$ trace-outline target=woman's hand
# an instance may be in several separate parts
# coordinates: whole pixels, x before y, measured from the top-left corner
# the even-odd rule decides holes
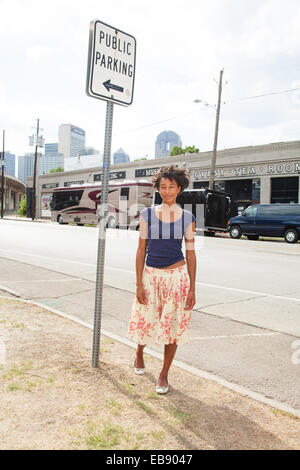
[[[185,310],[192,310],[196,302],[195,297],[195,292],[194,290],[190,290],[188,293],[187,299],[186,302]]]
[[[146,293],[143,285],[141,285],[136,287],[136,296],[138,303],[142,304],[147,305],[146,298]]]

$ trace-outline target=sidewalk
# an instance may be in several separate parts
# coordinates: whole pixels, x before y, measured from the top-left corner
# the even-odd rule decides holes
[[[32,218],[25,217],[16,215],[5,215],[4,213],[4,217],[3,220],[23,221],[31,222],[38,222],[47,223],[51,223],[51,219],[36,219],[33,221]]]
[[[99,369],[91,368],[92,342],[92,331],[70,320],[58,316],[36,305],[2,297],[0,301],[0,385],[1,389],[0,422],[1,449],[178,449],[182,450],[201,449],[300,449],[300,420],[294,417],[231,391],[213,382],[193,375],[173,365],[169,378],[171,386],[168,395],[160,396],[155,393],[155,385],[162,361],[146,355],[146,375],[137,377],[133,371],[134,350],[130,347],[102,336]],[[7,295],[0,291],[0,295]]]

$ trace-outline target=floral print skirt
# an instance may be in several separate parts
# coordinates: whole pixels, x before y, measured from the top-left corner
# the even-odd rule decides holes
[[[190,342],[190,326],[192,310],[186,310],[185,306],[189,290],[190,281],[187,266],[184,265],[179,267],[171,269],[161,269],[145,266],[143,274],[143,283],[146,294],[146,305],[138,303],[136,297],[133,303],[131,313],[128,332],[129,338],[135,342],[142,345],[154,343],[159,344],[185,344]]]

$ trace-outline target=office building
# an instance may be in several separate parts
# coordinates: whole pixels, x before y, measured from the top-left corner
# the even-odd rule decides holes
[[[4,168],[4,173],[11,176],[15,177],[15,155],[10,153],[9,151],[5,151]]]
[[[45,155],[51,155],[55,154],[55,155],[59,154],[58,147],[58,143],[45,143]]]
[[[56,154],[50,155],[52,154],[45,154],[44,156],[40,156],[39,158],[38,169],[38,173],[39,175],[46,174],[50,172],[50,170],[57,169],[55,168],[60,167],[64,168],[64,159],[63,155]]]
[[[79,154],[83,153],[85,149],[85,131],[82,129],[71,124],[63,124],[59,126],[59,133],[58,152],[66,158],[75,157]]]
[[[18,178],[26,184],[27,178],[33,176],[34,168],[34,164],[35,154],[33,153],[27,153],[23,156],[19,156],[18,159]]]
[[[130,162],[130,158],[128,154],[121,148],[119,148],[113,155],[113,163],[116,164],[122,163],[126,163]]]
[[[160,133],[157,137],[155,145],[155,158],[160,158],[169,156],[171,151],[172,150],[174,146],[182,147],[182,142],[180,136],[176,133],[172,131],[165,131]]]

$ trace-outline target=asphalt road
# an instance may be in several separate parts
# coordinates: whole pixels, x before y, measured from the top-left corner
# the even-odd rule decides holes
[[[197,237],[196,244],[197,265],[196,308],[193,314],[193,340],[191,344],[178,349],[177,358],[193,366],[209,372],[300,409],[300,365],[297,360],[297,341],[300,337],[300,289],[298,280],[300,269],[300,244],[290,245],[283,242],[270,242]],[[75,315],[89,322],[93,321],[94,286],[96,267],[98,230],[94,228],[3,220],[0,224],[1,241],[0,256],[5,267],[1,271],[0,284],[20,292],[23,297],[38,299],[61,310]],[[137,245],[138,233],[108,229],[106,242],[104,328],[121,336],[126,336],[126,323],[135,290],[135,252]],[[19,263],[5,263],[5,259],[15,260]]]

